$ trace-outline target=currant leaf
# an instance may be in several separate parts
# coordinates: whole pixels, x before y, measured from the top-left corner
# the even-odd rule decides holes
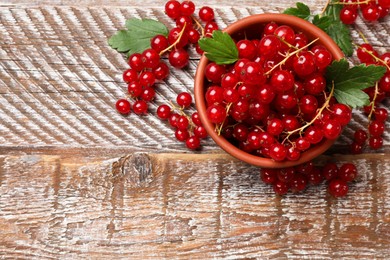
[[[313,18],[312,23],[324,31],[327,31],[332,22],[331,23],[331,19],[327,16],[325,16],[315,15]]]
[[[354,108],[369,104],[369,98],[367,94],[362,91],[362,90],[374,85],[386,72],[386,68],[382,66],[371,65],[367,66],[363,64],[350,68],[347,59],[342,59],[338,61],[333,61],[331,65],[327,67],[326,76],[327,81],[329,84],[328,88],[331,88],[334,83],[334,91],[335,97],[339,103],[343,103]]]
[[[128,55],[135,53],[141,53],[148,48],[150,48],[150,39],[159,34],[168,35],[168,30],[166,26],[160,22],[154,20],[148,19],[137,19],[133,18],[126,21],[127,30],[121,30],[109,38],[108,42],[111,47],[115,49],[119,52],[128,52]]]
[[[299,2],[296,3],[296,8],[294,7],[288,8],[282,13],[299,17],[300,18],[307,20],[309,20],[311,16],[311,13],[309,8],[306,4]]]
[[[328,17],[329,21],[329,25],[324,28],[326,33],[335,41],[346,56],[351,56],[353,53],[353,47],[350,32],[348,28],[340,19],[340,12],[343,6],[338,4],[332,4],[333,0],[327,7],[322,17]]]
[[[213,33],[212,38],[205,37],[199,40],[199,47],[204,51],[206,56],[209,60],[214,62],[217,64],[231,64],[238,60],[239,56],[238,50],[234,41],[228,33],[219,30],[215,30]]]

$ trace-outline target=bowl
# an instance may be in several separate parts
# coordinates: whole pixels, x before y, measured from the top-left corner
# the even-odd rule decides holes
[[[272,159],[258,156],[246,152],[240,149],[231,143],[221,135],[218,135],[215,131],[215,125],[208,120],[206,110],[207,110],[205,98],[206,86],[205,74],[204,72],[209,61],[203,54],[198,65],[195,77],[194,93],[196,106],[202,123],[210,136],[221,148],[234,157],[240,160],[256,166],[267,168],[283,168],[298,165],[309,161],[324,153],[336,140],[324,139],[322,142],[311,147],[302,153],[299,159],[295,161],[276,161]],[[237,21],[229,26],[224,30],[234,38],[240,35],[246,35],[251,33],[254,29],[273,21],[280,25],[288,25],[296,31],[304,32],[310,41],[318,38],[317,44],[323,45],[331,52],[334,60],[341,60],[344,56],[337,44],[323,31],[309,22],[291,15],[279,14],[259,14],[257,15],[252,15]]]

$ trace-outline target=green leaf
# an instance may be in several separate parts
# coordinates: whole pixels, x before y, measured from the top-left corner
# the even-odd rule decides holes
[[[167,36],[168,35],[168,31],[167,27],[163,24],[157,21],[149,19],[130,19],[126,21],[126,26],[129,30],[121,30],[109,38],[108,42],[110,46],[120,52],[128,52],[129,55],[133,53],[141,53],[146,49],[150,47],[150,39],[159,34]]]
[[[168,30],[166,26],[162,23],[161,22],[150,19],[138,19],[134,18],[126,21],[126,27],[127,27],[129,31],[133,32],[143,37],[147,37],[151,38],[159,34],[166,36],[168,35]]]
[[[131,37],[128,31],[126,30],[121,30],[109,38],[108,42],[110,46],[120,52],[125,52],[129,51],[131,47],[130,48],[131,41]]]
[[[238,60],[238,50],[234,41],[228,33],[219,30],[215,30],[213,33],[212,38],[205,37],[199,40],[199,44],[200,48],[204,51],[206,56],[209,60],[213,61],[218,64],[231,64]]]
[[[315,15],[312,21],[312,23],[324,31],[327,31],[332,22],[331,19],[327,16],[323,16]]]
[[[288,8],[282,13],[292,15],[309,21],[311,14],[309,7],[303,3],[299,2],[296,3],[296,8],[294,7]]]
[[[323,17],[328,17],[330,24],[325,28],[325,32],[335,41],[346,56],[350,56],[353,54],[353,50],[352,39],[350,34],[350,30],[348,28],[345,24],[341,22],[340,17],[340,12],[343,7],[342,5],[330,3],[327,7],[324,13]]]
[[[326,76],[327,82],[334,84],[334,94],[338,102],[348,105],[354,108],[369,104],[369,98],[367,94],[362,91],[362,90],[372,86],[385,74],[386,68],[382,66],[368,65],[370,66],[360,65],[350,68],[347,59],[343,59],[339,61],[333,61],[331,65],[327,67]],[[331,85],[327,87],[331,88]]]

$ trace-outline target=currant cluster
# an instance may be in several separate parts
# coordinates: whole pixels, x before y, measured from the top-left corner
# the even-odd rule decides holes
[[[381,102],[387,97],[390,96],[390,53],[388,52],[379,55],[377,51],[368,43],[364,43],[359,46],[357,50],[357,56],[361,63],[364,63],[368,65],[386,66],[387,71],[381,79],[372,87],[365,89],[365,91],[370,98],[370,104],[364,107],[364,111],[368,118],[368,131],[361,129],[356,130],[354,134],[354,140],[351,146],[351,153],[356,154],[362,153],[367,142],[370,148],[375,150],[381,148],[383,144],[383,140],[382,136],[385,130],[385,123],[388,117],[388,112],[386,108],[380,106]]]
[[[132,111],[138,115],[148,114],[148,103],[154,99],[156,94],[155,89],[155,85],[156,81],[165,80],[169,74],[169,66],[162,60],[167,53],[170,65],[176,68],[181,69],[188,65],[189,59],[187,48],[190,44],[194,45],[198,53],[202,52],[198,45],[198,40],[202,37],[209,37],[218,27],[214,19],[214,13],[213,9],[207,6],[201,7],[198,14],[201,21],[206,23],[204,28],[195,16],[195,4],[191,1],[185,1],[181,2],[174,0],[169,0],[165,6],[165,11],[168,16],[175,20],[176,26],[170,30],[167,37],[163,35],[157,35],[152,38],[150,42],[150,47],[141,53],[134,53],[129,56],[128,63],[130,68],[124,71],[123,76],[123,81],[127,84],[128,94],[131,99],[135,100],[132,106],[128,99],[119,99],[116,103],[116,108],[119,113],[126,115]],[[168,115],[170,124],[176,128],[176,138],[181,141],[185,141],[188,148],[192,149],[196,149],[200,147],[200,139],[208,136],[201,124],[197,114],[193,114],[192,122],[184,113],[183,109],[190,105],[192,99],[190,93],[183,93],[178,96],[177,102],[181,108],[176,110],[180,110],[180,114],[170,111],[174,108],[166,105],[159,106],[157,113],[161,119],[165,119],[164,115]]]
[[[167,40],[168,44],[179,40],[175,50],[170,53],[169,58],[170,63],[175,67],[181,68],[183,63],[184,64],[188,63],[188,55],[186,63],[183,53],[188,53],[184,49],[187,45],[192,44],[195,46],[196,51],[200,54],[204,52],[198,47],[198,42],[201,37],[210,37],[213,31],[218,29],[218,26],[214,19],[215,14],[213,9],[207,6],[201,7],[198,13],[198,17],[206,24],[203,26],[194,14],[195,10],[195,4],[191,1],[186,1],[180,2],[176,0],[170,0],[165,5],[165,12],[170,18],[175,20],[176,27],[170,30]],[[182,59],[177,59],[180,55]],[[176,62],[180,60],[183,60],[183,62]]]
[[[264,168],[260,170],[260,177],[264,183],[272,185],[275,193],[279,195],[283,195],[290,191],[296,193],[305,190],[309,184],[314,185],[318,185],[325,181],[327,182],[328,190],[331,195],[335,197],[342,197],[346,195],[348,191],[348,182],[353,182],[356,178],[358,173],[355,165],[351,163],[346,163],[338,167],[337,163],[329,162],[320,167],[313,164],[313,162],[308,162],[297,166],[279,169]]]
[[[177,96],[176,101],[178,106],[171,104],[164,104],[160,105],[157,109],[157,115],[160,119],[164,120],[168,120],[169,124],[175,129],[175,135],[176,139],[182,142],[185,142],[187,148],[195,150],[201,147],[201,140],[207,137],[208,135],[199,118],[198,112],[193,112],[190,116],[185,113],[185,109],[189,108],[192,102],[192,98],[190,94],[186,92],[182,92]]]
[[[358,15],[359,9],[363,18],[367,21],[373,22],[383,18],[389,14],[390,10],[390,0],[342,0],[340,3],[344,5],[340,13],[340,20],[345,24],[353,24],[356,20]]]
[[[245,38],[236,42],[239,53],[239,60],[232,65],[219,65],[213,62],[206,65],[205,76],[210,83],[205,94],[208,119],[216,125],[216,131],[242,150],[260,156],[280,161],[287,160],[293,161],[299,159],[302,152],[326,139],[336,139],[340,134],[343,128],[351,119],[351,107],[336,102],[333,96],[333,88],[329,93],[326,89],[327,83],[324,74],[326,68],[333,60],[331,53],[323,45],[314,45],[315,41],[310,42],[306,35],[300,32],[296,32],[290,27],[272,22],[264,26],[261,38],[254,35],[254,39]]]

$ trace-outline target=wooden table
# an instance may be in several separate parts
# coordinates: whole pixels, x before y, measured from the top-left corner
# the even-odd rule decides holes
[[[157,119],[154,113],[143,117],[132,115],[122,118],[113,108],[114,102],[125,94],[125,87],[121,80],[122,71],[126,68],[126,60],[107,45],[107,38],[123,26],[126,19],[134,17],[148,17],[160,20],[169,26],[173,25],[163,12],[164,1],[85,0],[79,1],[61,0],[0,0],[0,259],[101,259],[114,258],[137,259],[253,259],[307,259],[378,259],[390,257],[390,134],[385,134],[385,147],[377,152],[354,156],[342,155],[353,131],[367,123],[359,110],[354,112],[354,121],[325,158],[335,159],[339,163],[351,161],[358,165],[359,176],[345,199],[334,199],[327,194],[325,186],[311,187],[304,193],[277,197],[259,178],[259,169],[233,159],[222,151],[209,139],[201,152],[190,152],[174,139],[172,129]],[[233,8],[233,1],[196,1],[197,7],[206,4],[215,6],[218,24],[222,27],[250,14],[282,11],[294,2],[282,0],[264,2],[249,0],[242,1]],[[158,96],[151,109],[185,90],[193,92],[193,80],[198,57],[194,52],[189,67],[183,72],[173,71],[168,80],[158,85]],[[362,31],[370,42],[381,51],[390,50],[390,18],[380,23],[366,24],[359,20],[352,30],[354,42],[362,43],[357,31]],[[305,1],[314,11],[320,11],[326,2],[322,0]]]

